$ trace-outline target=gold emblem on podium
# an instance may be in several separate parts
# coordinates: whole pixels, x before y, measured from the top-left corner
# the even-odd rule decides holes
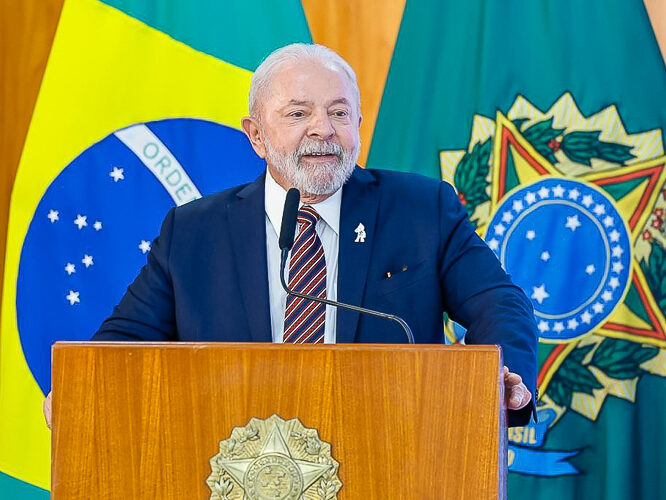
[[[339,464],[331,457],[331,445],[320,440],[316,429],[306,429],[298,419],[284,420],[276,414],[264,420],[252,418],[245,427],[237,427],[233,429],[229,438],[219,442],[219,453],[210,459],[212,471],[207,481],[212,493],[210,498],[217,500],[294,500],[298,499],[317,500],[335,499],[342,485],[337,475]]]

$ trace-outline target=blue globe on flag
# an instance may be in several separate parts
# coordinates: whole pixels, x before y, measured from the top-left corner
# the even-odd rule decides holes
[[[115,132],[88,148],[63,169],[48,187],[36,209],[22,248],[17,286],[17,306],[18,329],[25,358],[43,393],[50,391],[50,347],[57,340],[89,340],[101,323],[110,313],[145,262],[153,240],[158,235],[161,222],[171,207],[253,180],[265,169],[265,163],[254,154],[246,138],[240,131],[212,122],[194,119],[169,119],[131,126]]]
[[[488,227],[486,240],[516,284],[520,286],[531,299],[534,306],[540,338],[552,341],[569,341],[587,334],[599,326],[621,302],[629,284],[632,258],[628,229],[609,196],[603,191],[584,182],[560,178],[544,178],[530,185],[522,186],[502,201]]]

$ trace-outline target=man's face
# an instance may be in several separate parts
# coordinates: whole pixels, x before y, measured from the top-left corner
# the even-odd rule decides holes
[[[358,156],[360,145],[359,129],[360,119],[353,85],[343,71],[335,66],[325,66],[320,63],[306,61],[295,63],[287,63],[275,74],[269,89],[261,104],[259,128],[263,138],[264,151],[258,150],[259,155],[265,157],[273,175],[280,184],[298,188],[301,192],[316,195],[331,194],[341,187],[351,174]]]

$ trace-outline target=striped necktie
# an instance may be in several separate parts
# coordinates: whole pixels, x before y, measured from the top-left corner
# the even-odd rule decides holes
[[[320,239],[315,230],[316,223],[321,218],[312,206],[304,205],[298,212],[299,231],[292,248],[289,270],[289,286],[292,290],[326,299],[326,265],[323,247]],[[324,339],[326,305],[288,295],[286,304],[283,339],[285,343],[321,343]]]

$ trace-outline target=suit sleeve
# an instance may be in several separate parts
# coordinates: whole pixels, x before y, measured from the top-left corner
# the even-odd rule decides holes
[[[177,340],[175,321],[174,292],[169,272],[169,256],[173,231],[175,209],[171,208],[164,221],[159,236],[154,240],[145,265],[135,280],[128,288],[120,302],[114,309],[112,315],[103,322],[100,328],[94,335],[92,341],[170,341]]]
[[[470,344],[497,344],[502,347],[504,363],[511,371],[519,374],[532,395],[532,402],[522,409],[509,411],[509,426],[527,425],[532,414],[536,420],[536,402],[538,398],[536,387],[537,359],[537,330],[532,304],[521,289],[513,283],[494,254],[476,233],[468,220],[466,211],[460,203],[451,186],[446,183],[440,183],[440,243],[439,266],[440,278],[446,309],[451,318],[467,329],[466,342]]]

